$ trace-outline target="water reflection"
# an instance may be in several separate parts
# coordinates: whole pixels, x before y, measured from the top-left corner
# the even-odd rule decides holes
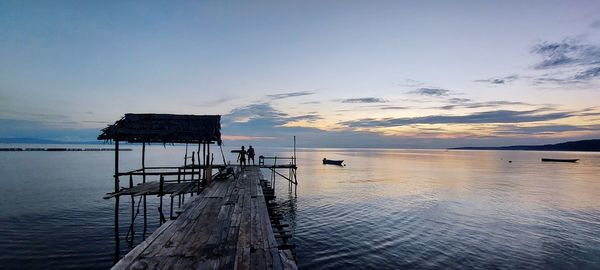
[[[342,151],[333,149],[298,150],[298,198],[288,193],[288,186],[282,181],[277,184],[277,201],[292,231],[300,266],[307,269],[355,269],[444,268],[557,269],[572,268],[591,269],[600,267],[600,177],[600,154],[586,153],[568,153],[469,151],[437,151],[351,149]],[[104,193],[114,190],[112,176],[113,156],[108,152],[40,152],[18,153],[0,154],[0,172],[4,189],[0,189],[0,264],[3,269],[18,268],[75,269],[106,269],[113,263],[114,243],[113,233],[114,201],[101,199]],[[147,156],[147,165],[181,165],[184,147],[151,146]],[[133,146],[134,151],[122,153],[122,170],[139,168],[139,150]],[[158,228],[158,199],[148,200],[149,233]],[[257,148],[257,155],[276,156],[289,156],[289,149],[271,148]],[[549,156],[559,158],[580,158],[576,164],[542,163],[539,158]],[[122,204],[120,216],[123,238],[129,224],[130,208]],[[322,165],[323,157],[345,160],[346,167]],[[141,241],[142,222],[136,222],[134,246]],[[128,245],[121,245],[121,254],[129,251]]]
[[[299,264],[307,268],[324,269],[342,268],[347,269],[450,268],[591,268],[600,266],[599,232],[600,210],[596,199],[600,194],[600,184],[594,176],[599,174],[600,156],[596,154],[575,153],[582,160],[576,164],[542,164],[539,157],[549,153],[531,152],[457,151],[337,150],[310,150],[299,153],[301,173],[295,220],[295,240],[298,246]],[[323,166],[319,161],[323,156],[345,160],[346,167]],[[552,155],[570,157],[573,153],[551,153]]]

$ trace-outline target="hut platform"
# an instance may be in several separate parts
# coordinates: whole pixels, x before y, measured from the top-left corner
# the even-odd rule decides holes
[[[236,168],[237,172],[234,176],[221,180],[212,180],[201,193],[190,198],[182,208],[182,213],[174,220],[168,221],[114,265],[112,269],[298,269],[290,249],[278,244],[271,222],[263,188],[265,180],[261,186],[261,177],[260,166],[249,166],[242,170]],[[144,188],[140,186],[139,193]]]

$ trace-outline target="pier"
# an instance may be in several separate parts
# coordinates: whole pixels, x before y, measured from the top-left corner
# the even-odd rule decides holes
[[[106,194],[105,199],[115,199],[115,269],[297,269],[294,247],[288,224],[281,223],[281,216],[272,209],[275,205],[275,183],[278,176],[288,182],[290,192],[296,192],[297,180],[295,150],[292,157],[260,157],[259,165],[242,167],[227,164],[221,147],[222,164],[214,164],[214,156],[211,152],[211,144],[221,146],[220,116],[208,115],[127,114],[122,119],[104,129],[98,139],[115,142],[114,191]],[[176,144],[186,144],[186,151],[182,166],[165,166],[151,167],[145,165],[146,143]],[[120,252],[120,241],[119,214],[120,200],[123,196],[130,198],[131,220],[125,239],[131,245],[136,234],[134,224],[142,206],[143,213],[143,241],[122,258]],[[123,172],[119,171],[119,142],[142,143],[141,169]],[[146,231],[148,220],[147,196],[158,197],[159,228],[146,238]],[[260,169],[269,170],[270,180],[264,179]],[[198,146],[197,150],[188,155],[189,144]],[[167,197],[168,216],[165,215],[164,197]],[[121,187],[122,178],[129,181],[127,186]]]
[[[284,237],[278,233],[279,224],[272,224],[267,206],[267,202],[261,181],[261,174],[259,166],[249,166],[244,170],[237,169],[235,175],[222,180],[215,180],[198,195],[188,201],[177,218],[164,224],[155,232],[120,260],[112,269],[254,269],[298,269],[288,245],[278,243],[276,237]]]

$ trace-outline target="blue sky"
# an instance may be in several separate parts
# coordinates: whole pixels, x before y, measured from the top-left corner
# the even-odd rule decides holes
[[[245,1],[236,2],[206,1],[1,1],[0,9],[0,137],[31,137],[65,140],[94,140],[98,130],[129,112],[146,112],[192,114],[222,114],[226,142],[250,141],[256,144],[282,144],[295,134],[303,146],[340,147],[447,147],[465,145],[497,145],[521,143],[544,143],[600,137],[600,1],[417,1]]]

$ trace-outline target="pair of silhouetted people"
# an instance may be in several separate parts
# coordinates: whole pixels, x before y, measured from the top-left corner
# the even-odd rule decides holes
[[[239,151],[238,160],[242,169],[246,167],[246,154],[248,157],[248,161],[252,160],[252,165],[256,164],[255,163],[254,156],[255,158],[255,153],[254,148],[250,145],[247,151],[246,151],[244,146],[241,146],[241,150]]]

